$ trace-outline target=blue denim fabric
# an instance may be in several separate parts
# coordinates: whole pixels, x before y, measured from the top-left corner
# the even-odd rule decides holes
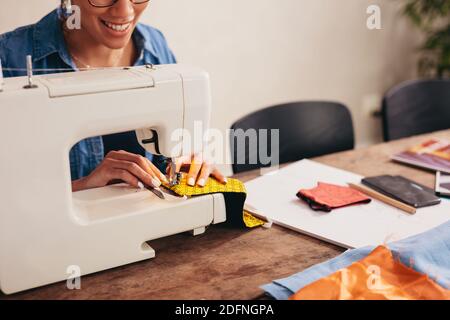
[[[426,232],[406,239],[388,244],[395,258],[399,259],[404,264],[421,273],[426,274],[432,279],[444,288],[450,289],[450,221],[442,225]],[[373,251],[376,247],[364,247],[364,248],[349,250],[335,258],[320,264],[311,267],[290,277],[274,281],[270,284],[265,285],[261,287],[267,294],[279,300],[285,300],[298,291],[308,285],[320,279],[330,275],[341,269],[348,267],[353,263],[364,258]]]
[[[33,69],[69,69],[76,71],[77,69],[66,47],[58,12],[54,10],[37,23],[19,28],[13,31],[0,35],[0,58],[4,68],[26,68],[26,55],[33,55]],[[133,40],[140,54],[138,59],[135,63],[136,66],[147,64],[171,64],[177,62],[163,35],[159,30],[143,24],[138,24],[133,34]],[[72,180],[76,180],[90,174],[100,163],[104,157],[103,141],[101,137],[93,137],[81,141],[72,148],[69,155],[70,161]],[[4,77],[26,76],[26,71],[17,71],[3,70]],[[147,155],[152,161],[152,154]],[[36,74],[47,73],[36,71]]]

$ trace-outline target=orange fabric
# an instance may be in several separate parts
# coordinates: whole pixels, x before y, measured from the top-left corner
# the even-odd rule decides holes
[[[290,300],[414,300],[418,299],[423,300],[427,299],[434,300],[450,300],[450,291],[438,285],[427,276],[412,269],[395,260],[390,250],[383,246],[379,246],[370,255],[346,268],[342,269],[331,275],[315,282],[305,287],[290,298]]]
[[[297,195],[298,197],[302,198],[306,198],[311,200],[320,205],[324,205],[330,208],[337,208],[353,204],[362,203],[366,203],[370,202],[370,198],[369,198],[360,192],[352,188],[319,182],[317,187],[309,190],[300,190]]]

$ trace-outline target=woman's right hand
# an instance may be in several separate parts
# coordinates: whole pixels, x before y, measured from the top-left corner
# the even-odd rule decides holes
[[[167,178],[156,167],[150,160],[142,156],[124,151],[111,151],[105,158],[97,168],[88,176],[72,183],[72,191],[74,192],[82,190],[103,187],[115,181],[122,181],[134,187],[139,188],[141,183],[155,187],[159,187],[163,181],[167,183]]]

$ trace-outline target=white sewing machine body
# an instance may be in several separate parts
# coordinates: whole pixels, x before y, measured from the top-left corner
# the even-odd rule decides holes
[[[153,130],[157,131],[158,145],[144,145],[148,151],[174,157],[198,151],[193,146],[191,150],[173,148],[180,142],[171,140],[172,131],[181,128],[193,132],[195,121],[200,121],[208,129],[211,106],[209,79],[206,73],[198,69],[180,65],[150,67],[112,69],[38,76],[34,77],[37,88],[25,90],[26,77],[5,79],[0,98],[0,146],[1,158],[0,175],[2,182],[0,189],[2,208],[0,214],[0,290],[8,294],[68,279],[71,266],[77,266],[84,275],[154,257],[156,252],[145,242],[186,231],[193,231],[194,235],[204,232],[206,226],[226,221],[225,205],[223,195],[210,195],[184,200],[173,198],[161,200],[148,190],[141,191],[122,185],[118,185],[72,193],[69,157],[69,151],[73,145],[85,138],[138,129],[138,140],[152,137]]]

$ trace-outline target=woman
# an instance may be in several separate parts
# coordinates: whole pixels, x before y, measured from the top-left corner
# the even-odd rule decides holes
[[[5,69],[4,76],[8,77],[24,75],[14,69],[25,68],[25,55],[33,55],[33,69],[62,69],[77,70],[104,67],[117,67],[150,64],[169,64],[177,62],[161,32],[151,27],[139,23],[140,16],[148,6],[148,0],[62,0],[60,8],[52,12],[36,24],[23,27],[0,36],[0,58]],[[134,131],[121,134],[88,138],[75,145],[70,152],[70,160],[73,191],[101,187],[117,180],[123,181],[135,187],[139,187],[140,181],[158,188],[166,180],[165,176],[151,160],[157,163],[160,159],[148,154],[137,144]],[[204,186],[210,174],[222,183],[226,183],[226,178],[215,168],[198,155],[176,159],[177,172],[187,166],[189,170],[187,184]],[[71,2],[79,7],[81,12],[81,29],[67,28],[66,20],[70,13]]]

